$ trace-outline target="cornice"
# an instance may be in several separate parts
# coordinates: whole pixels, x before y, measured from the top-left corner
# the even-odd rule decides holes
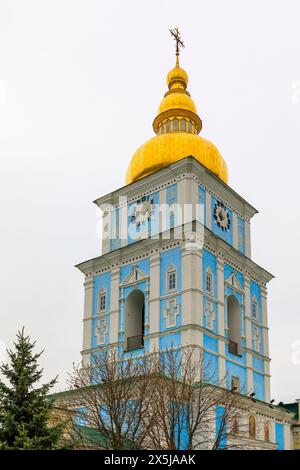
[[[204,187],[211,194],[226,204],[231,209],[249,221],[258,211],[233,189],[207,169],[192,156],[189,156],[152,174],[146,176],[135,182],[120,188],[95,200],[94,203],[99,207],[108,204],[114,206],[118,205],[120,196],[127,197],[129,202],[133,202],[141,197],[163,189],[187,177],[187,174]]]
[[[168,240],[162,239],[162,233],[159,239],[150,238],[137,241],[131,244],[78,264],[75,266],[87,276],[90,276],[110,271],[113,269],[150,257],[150,256],[175,247],[182,246],[184,240],[180,240],[172,239]],[[210,252],[238,271],[247,276],[259,284],[264,287],[274,276],[214,234],[213,232],[205,227],[204,244],[203,248]]]

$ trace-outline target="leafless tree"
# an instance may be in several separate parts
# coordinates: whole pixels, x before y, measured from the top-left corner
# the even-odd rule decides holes
[[[219,382],[216,372],[210,364],[205,362],[202,349],[190,347],[178,350],[171,348],[163,352],[156,352],[147,355],[135,356],[124,353],[120,355],[115,351],[102,351],[93,356],[91,364],[75,367],[70,377],[70,394],[66,406],[72,409],[75,417],[74,435],[80,442],[80,447],[90,447],[115,450],[144,448],[153,450],[206,449],[251,448],[249,441],[241,438],[248,433],[247,421],[241,419],[241,415],[247,413],[247,405],[238,391],[226,388],[226,376]],[[78,426],[78,419],[83,422],[85,426]]]
[[[116,351],[102,351],[93,356],[91,365],[83,365],[75,366],[69,380],[70,389],[74,391],[70,396],[68,406],[74,410],[75,423],[82,422],[84,426],[74,425],[75,438],[79,438],[81,447],[85,445],[89,447],[100,447],[104,449],[137,449],[142,448],[149,429],[153,421],[146,422],[144,416],[152,416],[149,412],[153,398],[153,387],[149,387],[150,358],[144,355],[137,359],[133,356],[118,355]],[[87,434],[86,429],[96,431]]]
[[[243,425],[239,421],[239,429],[237,429],[237,417],[241,410],[242,401],[237,390],[230,390],[226,388],[226,377],[219,381],[217,375],[217,371],[213,368],[211,363],[205,361],[201,348],[190,348],[175,350],[171,348],[158,356],[155,365],[156,372],[155,377],[156,385],[153,392],[153,402],[155,406],[155,419],[149,430],[149,439],[153,449],[163,449],[174,450],[185,449],[189,450],[196,449],[222,449],[242,446],[237,437],[237,433],[241,434]]]

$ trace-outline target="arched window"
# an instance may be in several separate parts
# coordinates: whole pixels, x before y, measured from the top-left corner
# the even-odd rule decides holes
[[[167,120],[166,125],[166,132],[170,132],[171,128],[171,125],[170,120]]]
[[[192,126],[193,128],[192,123],[190,120],[188,123],[188,132],[191,133],[192,133]]]
[[[183,119],[180,121],[181,131],[186,131],[186,127],[187,123],[185,119]]]
[[[163,123],[160,127],[160,130],[161,134],[164,134],[164,125]]]
[[[239,434],[239,417],[238,415],[234,415],[233,418],[232,428],[233,434]]]
[[[170,266],[167,272],[167,289],[169,292],[172,291],[176,290],[177,286],[177,276],[176,269],[174,266]]]
[[[251,304],[251,307],[252,319],[257,320],[258,318],[258,307],[257,298],[254,296],[253,296]]]
[[[229,343],[228,348],[230,353],[237,355],[241,355],[241,322],[240,307],[239,303],[237,299],[234,295],[229,295],[227,302],[227,308],[228,330],[228,337]]]
[[[128,296],[126,302],[126,313],[125,326],[126,348],[127,351],[142,348],[144,344],[144,325],[145,305],[145,301],[144,294],[141,290],[135,289]]]
[[[213,295],[213,277],[211,269],[209,267],[206,269],[205,278],[205,288],[206,292],[212,295]]]
[[[250,415],[249,420],[249,437],[252,438],[256,438],[256,421],[254,416],[252,415]]]
[[[237,376],[232,376],[231,381],[231,390],[235,392],[240,392],[240,378]]]
[[[173,131],[178,131],[179,124],[178,123],[178,119],[175,118],[173,121]]]
[[[98,313],[102,313],[106,311],[107,300],[106,291],[105,289],[100,289],[98,295]]]
[[[264,437],[265,441],[269,442],[270,440],[270,427],[268,422],[267,421],[264,425]]]

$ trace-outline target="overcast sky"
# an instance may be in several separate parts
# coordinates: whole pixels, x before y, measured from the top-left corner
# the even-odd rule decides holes
[[[124,185],[126,169],[135,150],[154,133],[151,126],[159,103],[166,89],[165,75],[174,64],[174,47],[168,32],[168,27],[179,26],[186,45],[180,62],[190,76],[189,88],[203,122],[202,135],[216,144],[229,166],[229,185],[261,211],[252,221],[252,259],[277,276],[269,285],[269,313],[272,384],[272,396],[283,401],[300,398],[300,349],[299,268],[300,258],[298,246],[300,223],[299,197],[300,173],[300,39],[299,34],[300,4],[299,0],[188,0],[117,1],[83,0],[0,0],[0,202],[1,208],[0,333],[1,347],[10,346],[17,330],[25,325],[27,331],[45,351],[42,361],[47,379],[59,374],[58,391],[64,387],[66,373],[79,358],[82,344],[83,277],[73,264],[100,255],[100,241],[97,235],[98,212],[91,201]]]

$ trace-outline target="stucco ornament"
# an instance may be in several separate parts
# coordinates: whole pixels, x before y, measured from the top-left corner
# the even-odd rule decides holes
[[[228,231],[230,228],[231,223],[229,214],[226,208],[222,202],[218,201],[217,201],[214,207],[214,218],[218,226],[219,227],[224,231]]]

